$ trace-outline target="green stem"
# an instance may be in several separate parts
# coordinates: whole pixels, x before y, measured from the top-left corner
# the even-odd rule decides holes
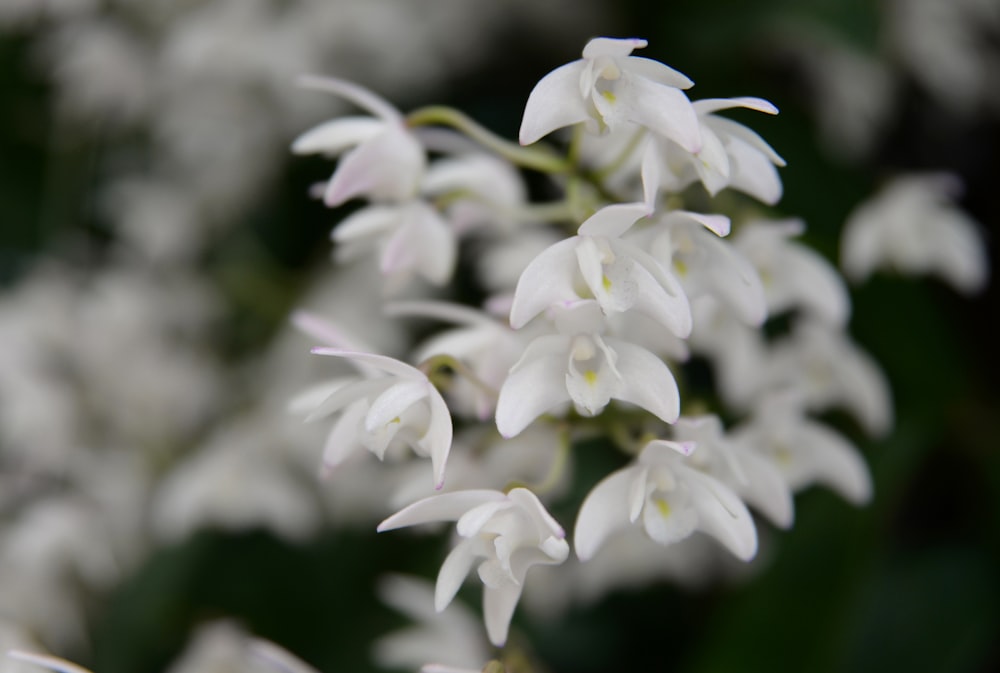
[[[519,166],[547,173],[568,173],[573,166],[564,158],[550,151],[535,147],[523,147],[494,133],[458,110],[445,106],[428,106],[414,111],[407,116],[407,124],[411,127],[431,125],[440,125],[449,126],[463,133],[480,144]]]

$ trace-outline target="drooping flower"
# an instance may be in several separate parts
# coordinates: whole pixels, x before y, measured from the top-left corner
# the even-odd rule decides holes
[[[717,479],[687,464],[683,457],[695,450],[694,444],[655,440],[646,445],[635,464],[615,472],[598,483],[588,495],[581,507],[574,533],[574,544],[577,555],[582,561],[589,560],[612,534],[642,519],[642,526],[650,538],[663,545],[678,543],[700,530],[715,538],[740,559],[749,561],[757,552],[757,536],[752,517],[739,497],[727,486]]]
[[[373,117],[343,117],[328,121],[302,134],[293,142],[292,151],[298,154],[322,154],[335,157],[351,148],[341,159],[325,190],[324,201],[329,206],[339,205],[352,198],[363,196],[376,200],[401,201],[416,196],[426,165],[426,154],[418,139],[407,128],[402,114],[386,101],[371,91],[351,82],[333,78],[306,76],[301,79],[303,86],[335,93],[371,113]]]
[[[452,425],[449,410],[440,394],[423,372],[403,362],[381,355],[330,348],[314,348],[313,353],[342,358],[373,368],[377,373],[365,372],[362,376],[334,381],[323,390],[310,392],[304,399],[293,401],[293,405],[308,412],[308,421],[340,413],[328,436],[323,455],[324,470],[332,470],[358,448],[366,448],[381,459],[392,442],[401,441],[411,447],[418,455],[431,457],[435,489],[443,485],[445,465],[452,441]]]
[[[714,195],[728,186],[751,195],[765,203],[773,205],[781,199],[782,184],[775,167],[785,166],[785,161],[758,134],[743,125],[713,113],[730,108],[740,107],[777,115],[777,109],[769,102],[760,98],[744,97],[727,99],[706,99],[693,102],[693,106],[698,115],[702,144],[700,150],[694,152],[667,140],[660,143],[660,150],[669,169],[663,175],[664,186],[673,191],[678,191],[699,179],[710,194]]]
[[[989,264],[977,223],[955,206],[954,200],[961,192],[961,182],[951,174],[917,174],[897,178],[874,197],[857,208],[850,216],[844,229],[841,245],[841,267],[853,282],[863,281],[876,269],[892,268],[902,273],[917,274],[936,274],[965,294],[981,290],[988,280]]]
[[[560,67],[543,77],[529,95],[519,134],[521,145],[531,144],[556,129],[583,122],[591,132],[611,130],[625,124],[636,124],[672,140],[691,152],[696,152],[702,147],[695,110],[682,90],[694,84],[683,74],[654,60],[630,55],[634,49],[646,47],[647,41],[640,39],[594,38],[583,49],[583,58]]]
[[[562,527],[552,517],[532,492],[523,488],[514,488],[508,493],[490,490],[471,490],[435,495],[412,504],[386,519],[378,527],[378,532],[438,521],[457,521],[456,530],[461,539],[445,560],[438,575],[435,593],[435,609],[441,611],[451,602],[468,573],[479,560],[478,574],[484,585],[483,609],[485,623],[490,642],[501,647],[507,638],[510,621],[522,590],[526,574],[532,565],[558,565],[567,559],[569,549]]]
[[[500,391],[496,412],[497,428],[504,437],[515,436],[540,415],[570,401],[574,403],[579,413],[592,416],[601,412],[613,398],[642,407],[668,423],[673,422],[678,417],[680,402],[676,381],[668,366],[657,356],[640,346],[618,339],[597,334],[578,333],[574,335],[558,334],[540,336],[529,344],[520,360],[511,370]]]

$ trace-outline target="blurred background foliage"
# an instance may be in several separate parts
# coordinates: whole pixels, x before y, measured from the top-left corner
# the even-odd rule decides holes
[[[891,382],[897,410],[897,429],[885,440],[869,441],[845,418],[830,419],[860,445],[874,474],[876,497],[859,511],[824,490],[798,496],[795,527],[786,532],[764,528],[761,557],[746,580],[695,591],[664,585],[617,593],[552,623],[519,612],[515,618],[538,657],[552,673],[645,670],[689,671],[949,671],[974,673],[1000,669],[1000,409],[996,284],[974,298],[964,298],[933,279],[904,279],[880,275],[855,291],[851,332],[883,366]],[[903,73],[895,106],[865,156],[845,159],[823,144],[801,48],[786,48],[783,35],[795,34],[807,45],[824,34],[872,54],[884,38],[882,5],[868,0],[678,0],[656,3],[633,0],[599,7],[604,22],[550,26],[561,38],[547,41],[546,29],[501,25],[486,58],[443,79],[442,86],[390,96],[403,110],[443,100],[510,138],[515,134],[527,94],[542,74],[572,59],[593,33],[643,36],[651,43],[646,53],[692,76],[697,97],[758,95],[776,103],[779,117],[741,116],[785,157],[785,195],[775,212],[804,218],[808,242],[835,260],[840,228],[853,207],[895,171],[954,170],[967,184],[961,205],[984,226],[994,265],[1000,208],[1000,113],[958,114]],[[254,633],[282,644],[325,672],[374,670],[368,644],[405,621],[374,598],[375,579],[388,570],[434,576],[444,541],[332,529],[307,542],[291,544],[263,531],[236,533],[204,531],[156,553],[113,591],[95,600],[91,648],[74,654],[98,673],[142,673],[162,670],[182,647],[194,625],[212,617],[233,617]],[[9,289],[34,268],[56,257],[84,270],[104,263],[116,235],[93,197],[108,168],[108,136],[99,121],[73,125],[57,114],[53,85],[35,59],[31,27],[0,35],[0,281]],[[319,266],[328,264],[330,227],[338,217],[307,197],[308,186],[330,169],[323,161],[287,158],[237,221],[216,233],[195,264],[220,288],[226,312],[215,336],[218,355],[235,363],[267,346]],[[118,136],[113,141],[147,151],[148,138]],[[581,451],[580,475],[587,475],[587,452]],[[312,96],[289,85],[287,96]]]

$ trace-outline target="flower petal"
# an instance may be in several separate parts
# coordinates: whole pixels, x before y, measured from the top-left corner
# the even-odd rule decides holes
[[[578,233],[582,235],[612,237],[617,237],[623,234],[638,220],[652,214],[653,210],[649,204],[641,202],[617,203],[606,206],[598,210],[580,225]]]
[[[414,379],[404,379],[390,386],[373,400],[365,419],[365,431],[372,432],[384,426],[403,415],[412,405],[428,396],[431,385],[428,381],[422,381]]]
[[[640,470],[633,467],[616,471],[606,477],[594,486],[581,505],[574,530],[574,546],[577,557],[583,562],[592,558],[607,538],[617,531],[629,525],[630,517],[629,506],[632,487]]]
[[[629,106],[621,112],[627,119],[676,142],[682,147],[692,153],[700,151],[702,143],[698,118],[687,96],[679,89],[658,84],[642,77],[630,77],[627,81],[627,91],[623,91],[619,97],[620,104]]]
[[[618,355],[616,366],[622,378],[623,383],[619,399],[639,406],[649,411],[667,423],[673,423],[679,417],[680,399],[675,378],[668,367],[661,359],[642,347],[606,336],[605,341]]]
[[[439,521],[456,521],[469,510],[483,503],[500,500],[506,500],[506,495],[499,491],[483,489],[473,489],[433,495],[418,501],[404,508],[381,522],[377,528],[378,533],[403,527]]]
[[[500,390],[495,417],[498,430],[503,437],[509,438],[517,435],[541,414],[570,399],[565,383],[566,369],[565,353],[545,354],[530,360],[523,360],[512,369]]]
[[[679,466],[677,468],[679,478],[683,478],[690,490],[693,505],[698,513],[699,528],[718,540],[740,559],[747,561],[755,556],[757,549],[757,532],[751,515],[742,501],[732,490],[721,482],[696,470]]]
[[[586,102],[579,92],[580,79],[586,66],[586,60],[578,60],[557,68],[546,75],[535,85],[528,98],[519,132],[519,141],[521,145],[529,145],[556,129],[585,121],[591,118]]]
[[[578,266],[576,254],[577,237],[571,237],[551,245],[534,258],[523,271],[518,280],[510,313],[510,324],[515,329],[519,329],[537,315],[555,303],[580,298],[572,287]]]
[[[443,611],[451,602],[470,571],[476,559],[476,540],[464,540],[454,547],[445,559],[438,573],[434,596],[434,607],[437,612]]]
[[[778,114],[778,108],[765,99],[754,97],[735,97],[733,98],[724,98],[704,99],[693,102],[693,106],[699,115],[707,115],[722,110],[736,108],[743,108],[750,109],[774,115]]]
[[[494,646],[501,647],[505,644],[508,634],[511,619],[521,594],[522,588],[520,584],[512,583],[496,588],[484,586],[483,603],[484,619],[489,639]]]
[[[385,122],[371,117],[341,117],[323,123],[307,131],[294,140],[291,147],[292,152],[299,155],[321,153],[330,156],[338,155],[349,148],[367,141],[374,137],[385,128]]]

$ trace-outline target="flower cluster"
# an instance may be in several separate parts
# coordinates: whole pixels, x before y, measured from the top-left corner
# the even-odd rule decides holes
[[[315,191],[329,207],[360,198],[367,201],[332,230],[338,260],[378,266],[388,315],[447,324],[413,351],[411,364],[346,344],[344,328],[305,316],[326,346],[313,351],[352,361],[361,375],[309,391],[292,406],[311,420],[336,415],[324,453],[324,473],[333,480],[353,447],[365,447],[385,462],[385,481],[396,480],[390,500],[404,506],[377,526],[380,531],[444,521],[456,522],[456,541],[438,576],[433,603],[443,611],[474,567],[483,585],[486,635],[501,647],[533,566],[591,562],[616,538],[616,554],[635,539],[621,534],[634,529],[683,560],[686,541],[704,537],[742,561],[753,559],[759,544],[752,509],[781,528],[793,524],[793,493],[812,484],[826,484],[857,505],[873,494],[867,467],[852,442],[810,414],[837,406],[854,413],[861,428],[875,434],[887,431],[892,415],[887,385],[877,366],[847,335],[850,297],[836,268],[800,241],[800,220],[763,220],[748,198],[724,213],[684,208],[685,202],[708,204],[725,189],[773,206],[781,197],[780,155],[756,133],[719,113],[735,107],[776,115],[773,104],[758,98],[689,100],[690,79],[667,65],[632,54],[645,40],[597,38],[587,44],[580,59],[546,74],[528,97],[517,145],[497,136],[455,110],[432,106],[405,115],[370,91],[343,80],[307,77],[302,84],[343,97],[368,114],[328,121],[300,136],[292,149],[340,158],[331,177]],[[578,561],[570,560],[563,527],[545,509],[564,498],[575,440],[596,435],[623,452],[622,466],[595,485],[579,506],[571,541]],[[694,355],[709,361],[721,405],[713,410],[706,395],[684,392],[685,362]],[[521,170],[546,173],[564,197],[544,204],[527,201]],[[461,305],[439,298],[448,282],[475,283],[482,291],[479,306]],[[420,492],[406,447],[432,459],[434,493]],[[458,254],[467,249],[478,253],[477,276],[456,278]],[[544,477],[518,451],[526,442],[536,456],[553,457]],[[766,336],[763,327],[775,317],[792,326],[783,337]],[[556,132],[566,152],[536,142]]]

